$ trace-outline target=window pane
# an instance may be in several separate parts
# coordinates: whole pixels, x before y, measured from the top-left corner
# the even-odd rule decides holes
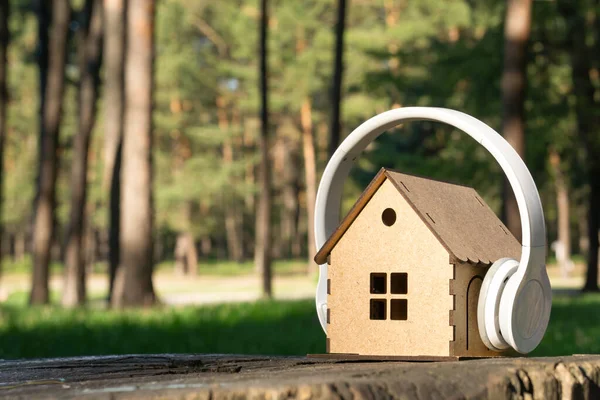
[[[407,299],[391,299],[391,311],[390,320],[407,320]]]
[[[375,294],[383,294],[387,293],[387,287],[386,282],[387,278],[387,274],[383,273],[370,273],[370,293]]]
[[[407,273],[391,273],[391,294],[408,294],[408,284]]]
[[[386,320],[386,299],[370,299],[370,320]]]

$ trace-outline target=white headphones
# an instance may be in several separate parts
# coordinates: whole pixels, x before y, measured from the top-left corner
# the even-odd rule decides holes
[[[409,107],[396,109],[379,114],[360,125],[344,140],[328,162],[318,188],[315,213],[315,236],[317,250],[321,248],[340,223],[340,210],[343,185],[355,160],[367,146],[382,133],[402,123],[417,120],[427,120],[445,123],[465,132],[489,151],[500,165],[506,175],[516,197],[522,226],[522,251],[520,261],[508,258],[495,261],[488,271],[483,282],[478,303],[478,325],[481,339],[490,350],[499,351],[510,348],[525,354],[535,349],[542,339],[549,321],[551,308],[551,288],[545,265],[546,249],[546,233],[542,206],[536,186],[528,169],[517,153],[504,138],[486,124],[462,112],[443,108]],[[322,328],[326,333],[327,295],[327,265],[320,266],[319,280],[316,293],[316,308]]]

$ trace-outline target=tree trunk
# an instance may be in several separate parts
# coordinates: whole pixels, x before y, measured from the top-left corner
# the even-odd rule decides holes
[[[337,21],[335,31],[335,35],[334,72],[331,100],[332,108],[330,127],[330,133],[328,151],[329,159],[333,154],[339,145],[340,139],[341,123],[340,119],[341,99],[342,86],[343,66],[344,36],[346,11],[346,0],[338,0],[337,15]]]
[[[177,236],[175,245],[174,254],[174,270],[176,275],[180,276],[184,276],[188,274],[185,256],[186,238],[185,233],[179,233]]]
[[[557,223],[558,239],[554,249],[556,254],[557,261],[561,271],[561,276],[566,277],[571,272],[573,265],[571,258],[570,212],[570,208],[568,188],[564,175],[561,168],[561,163],[560,156],[555,150],[551,150],[550,155],[550,165],[553,171],[556,194],[557,208]]]
[[[235,229],[234,239],[237,245],[237,255],[234,259],[238,262],[243,262],[246,258],[247,254],[244,241],[244,207],[245,205],[244,200],[236,196],[236,199],[234,204],[233,217]],[[232,146],[243,156],[244,150],[242,120],[239,109],[234,108],[232,112],[231,126],[236,136]],[[238,178],[241,182],[242,177],[236,178],[236,182]]]
[[[236,208],[236,197],[230,193],[225,193],[224,203],[225,225],[227,247],[229,260],[232,259],[240,263],[243,259],[242,237],[240,235],[241,231],[238,227],[240,223],[237,217],[238,215]],[[223,163],[226,168],[230,169],[234,159],[232,142],[229,119],[227,115],[226,104],[225,99],[221,96],[217,96],[217,107],[218,125],[225,137],[223,144]]]
[[[524,160],[525,157],[525,112],[524,108],[526,81],[526,65],[527,45],[530,37],[531,15],[531,0],[508,0],[507,5],[504,33],[504,66],[502,80],[502,99],[503,113],[502,128],[504,137]],[[522,233],[519,213],[516,199],[508,181],[504,178],[503,193],[503,218],[506,225],[513,235],[520,241]]]
[[[298,151],[296,144],[288,142],[282,144],[283,150],[285,155],[282,178],[282,187],[281,191],[283,206],[281,209],[281,238],[285,245],[285,257],[291,256],[295,258],[299,257],[300,253],[298,246],[299,242],[298,223],[299,195],[299,175],[300,169],[297,155]]]
[[[598,178],[592,178],[590,184],[590,192],[588,210],[588,227],[589,247],[587,269],[586,274],[586,278],[583,290],[586,291],[593,291],[595,292],[599,290],[598,285],[599,240],[600,218],[600,183],[598,182]],[[600,171],[595,172],[600,174]]]
[[[256,218],[255,267],[262,277],[262,289],[264,297],[272,298],[271,243],[271,184],[269,150],[268,92],[267,77],[268,77],[267,54],[268,8],[268,0],[261,0],[260,43],[259,53],[260,59],[260,82],[261,104],[261,132],[259,140],[259,147],[261,157],[258,174],[260,189],[260,196]]]
[[[12,241],[12,234],[8,232],[4,231],[1,236],[0,239],[0,279],[1,281],[2,271],[2,262],[6,257],[11,255]]]
[[[196,276],[198,272],[198,256],[193,235],[189,232],[182,232],[177,237],[175,252],[175,269],[178,274]]]
[[[246,162],[244,178],[245,185],[253,190],[249,190],[245,193],[244,200],[244,215],[250,215],[250,221],[254,221],[256,208],[256,197],[254,189],[255,183],[255,163],[253,158],[256,153],[255,145],[254,132],[247,119],[245,118],[242,123],[242,127],[243,151],[249,161]],[[242,243],[245,254],[252,254],[255,248],[255,237],[253,232],[244,225],[242,231]],[[245,219],[241,219],[244,223]]]
[[[10,5],[8,0],[0,0],[0,209],[2,208],[4,193],[3,189],[4,175],[4,145],[6,138],[7,112],[6,114],[8,100],[7,77],[7,54],[10,36],[8,24],[9,21]],[[0,276],[2,272],[2,260],[5,253],[0,250]],[[0,221],[0,238],[4,236],[4,228]],[[2,216],[0,212],[0,220]]]
[[[120,213],[120,185],[122,140],[124,109],[124,64],[125,32],[126,0],[104,0],[104,48],[103,55],[105,67],[104,88],[105,125],[104,130],[105,139],[104,150],[104,163],[103,188],[109,191],[109,216],[108,224],[109,228],[108,249],[109,277],[109,301],[112,296],[117,268],[119,264],[119,235]]]
[[[578,241],[579,253],[587,256],[589,249],[588,225],[587,220],[588,216],[587,209],[587,204],[578,204],[577,209],[577,217],[578,233],[579,239]]]
[[[392,29],[396,26],[400,16],[400,10],[401,2],[397,2],[393,0],[384,0],[385,19],[386,25],[388,29]],[[392,76],[397,77],[400,64],[400,60],[398,56],[399,45],[396,40],[391,40],[388,44],[387,48],[389,53],[388,67]]]
[[[21,230],[18,230],[15,236],[15,243],[14,247],[15,253],[15,260],[18,261],[23,261],[26,251],[26,233]]]
[[[572,80],[576,103],[575,107],[576,111],[578,131],[586,158],[587,170],[587,180],[590,187],[587,215],[589,249],[588,254],[586,278],[583,291],[598,291],[598,230],[600,226],[600,170],[600,161],[597,156],[600,151],[600,140],[597,135],[600,128],[600,117],[597,112],[599,105],[595,95],[596,91],[591,76],[593,65],[592,60],[598,49],[588,46],[586,29],[596,31],[598,27],[596,18],[592,23],[582,10],[574,5],[572,1],[563,0],[559,3],[559,9],[567,21],[568,44],[570,51]]]
[[[154,30],[154,20],[155,2],[151,0],[130,0],[127,15],[127,53],[125,67],[125,111],[124,118],[121,197],[120,261],[115,284],[112,305],[116,307],[141,306],[149,306],[154,304],[156,300],[152,281],[153,265],[153,236],[152,153],[152,109]]]
[[[252,129],[248,125],[247,121],[244,121],[243,126],[243,143],[244,151],[250,158],[255,152],[255,144]],[[245,184],[250,187],[254,186],[255,182],[255,164],[252,160],[246,163],[245,176]],[[244,201],[246,209],[253,213],[255,208],[255,196],[253,191],[248,191],[245,197]]]
[[[89,275],[94,273],[95,265],[97,260],[99,239],[97,230],[93,228],[91,224],[87,226],[86,231],[85,237],[86,249],[84,256],[84,263],[86,271]],[[89,212],[87,216],[93,215],[93,212]]]
[[[310,275],[316,271],[316,265],[313,259],[316,253],[314,230],[314,222],[317,180],[316,175],[316,160],[313,133],[312,115],[310,98],[306,97],[301,108],[301,119],[303,143],[303,148],[306,188],[306,200],[308,236],[307,244],[308,254],[308,271]]]
[[[65,283],[63,291],[62,305],[69,307],[85,304],[86,286],[86,259],[84,251],[84,238],[85,226],[84,215],[87,197],[87,177],[89,144],[96,117],[96,106],[101,59],[102,35],[102,0],[86,0],[84,8],[84,15],[85,21],[82,25],[82,30],[79,40],[79,65],[80,71],[79,94],[79,111],[78,132],[74,139],[71,185],[71,204],[70,221],[67,233],[65,269]]]
[[[204,236],[201,238],[200,245],[200,249],[204,257],[209,257],[212,250],[212,244],[210,236]]]
[[[198,256],[193,235],[189,230],[177,235],[175,250],[175,270],[182,275],[197,275],[198,263]],[[187,221],[191,221],[192,213],[192,202],[186,202],[181,209],[183,213],[183,220]]]
[[[62,111],[62,105],[64,86],[64,77],[67,49],[68,29],[70,21],[70,8],[68,0],[56,0],[50,1],[40,0],[38,13],[39,19],[39,59],[41,103],[40,105],[41,117],[37,187],[34,216],[33,239],[33,262],[32,285],[30,296],[30,304],[47,304],[49,300],[49,291],[48,287],[50,255],[54,231],[55,203],[55,190],[58,165],[58,154],[59,130]]]

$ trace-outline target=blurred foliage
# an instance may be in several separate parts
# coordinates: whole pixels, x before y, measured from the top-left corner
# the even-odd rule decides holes
[[[157,258],[171,257],[177,233],[186,231],[208,244],[204,256],[225,258],[227,235],[224,222],[227,204],[239,210],[245,246],[252,249],[255,187],[253,172],[259,156],[255,141],[258,125],[258,9],[255,1],[164,0],[157,3],[154,134],[156,221],[158,239],[163,243]],[[343,137],[372,115],[392,108],[418,105],[456,108],[481,119],[497,130],[501,129],[500,78],[502,73],[504,0],[402,1],[353,1],[348,8],[342,112]],[[310,99],[319,173],[325,167],[336,9],[334,0],[276,0],[271,3],[269,53],[274,170],[274,225],[280,226],[287,211],[299,222],[297,232],[304,251],[307,226],[299,107]],[[565,44],[567,22],[552,1],[534,1],[532,33],[528,56],[526,161],[540,190],[547,218],[550,242],[556,237],[556,211],[554,182],[547,162],[550,149],[559,152],[572,196],[572,209],[580,209],[586,194],[582,164],[583,150],[577,136],[568,48]],[[405,125],[382,137],[366,150],[346,187],[344,209],[348,208],[381,166],[474,186],[496,212],[500,210],[501,172],[489,154],[469,138],[442,125],[423,122]],[[2,219],[9,234],[29,233],[34,192],[38,122],[37,51],[36,19],[29,1],[15,0],[10,20],[12,39],[9,55],[10,100],[5,168],[6,174]],[[71,142],[75,129],[76,86],[78,77],[75,47],[72,43],[66,74],[68,79],[60,152],[61,159],[58,187],[58,233],[63,234],[68,209]],[[102,182],[103,123],[102,98],[90,153],[88,214],[100,239],[106,241],[108,193]],[[297,197],[298,206],[290,212],[283,194],[290,187]],[[581,213],[572,212],[574,234]],[[231,146],[231,162],[224,162],[226,146]],[[71,26],[72,37],[79,27],[75,20]],[[279,257],[291,256],[283,250]]]

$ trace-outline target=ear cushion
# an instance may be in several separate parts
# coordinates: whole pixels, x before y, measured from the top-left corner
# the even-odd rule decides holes
[[[502,258],[493,263],[486,275],[483,281],[479,296],[477,313],[478,325],[480,336],[483,342],[490,350],[497,351],[501,351],[511,347],[502,336],[499,318],[499,308],[503,290],[508,280],[517,270],[519,264],[517,260],[509,258]]]
[[[551,309],[551,286],[545,269],[537,276],[529,277],[523,284],[517,275],[511,277],[505,287],[500,301],[499,316],[500,329],[503,333],[503,338],[512,348],[521,353],[526,354],[536,348],[541,341],[548,326]]]

